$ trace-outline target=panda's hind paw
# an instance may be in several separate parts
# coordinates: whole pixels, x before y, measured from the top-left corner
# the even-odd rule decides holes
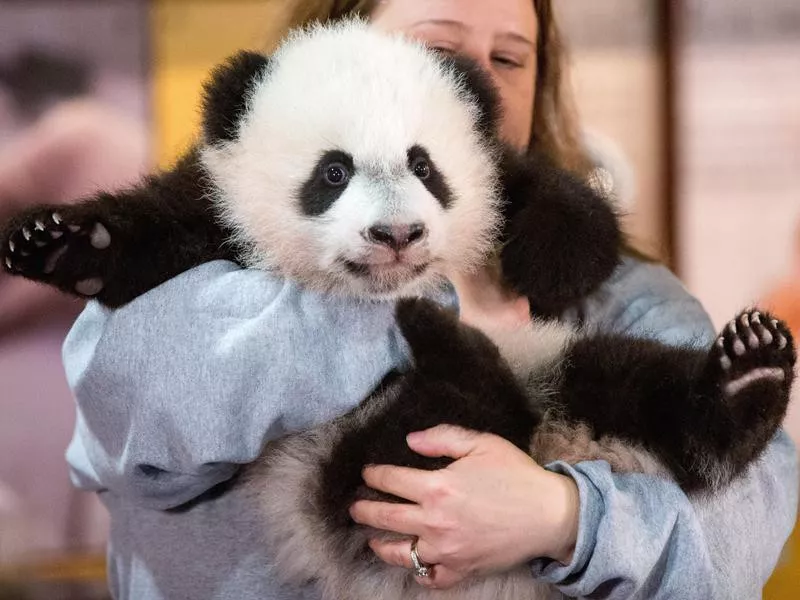
[[[727,398],[732,399],[745,389],[759,382],[774,384],[781,388],[789,386],[796,357],[792,336],[785,324],[767,313],[756,310],[749,310],[741,313],[727,324],[716,340],[712,350],[711,360],[716,361],[722,391]]]

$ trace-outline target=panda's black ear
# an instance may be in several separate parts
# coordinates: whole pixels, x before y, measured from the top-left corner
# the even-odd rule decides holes
[[[235,139],[239,123],[247,109],[247,104],[251,91],[268,67],[269,58],[256,52],[241,51],[213,70],[209,80],[205,83],[202,104],[202,120],[205,142],[212,144]]]
[[[499,94],[489,74],[476,62],[471,58],[460,55],[454,55],[440,52],[441,59],[447,67],[453,70],[464,83],[471,94],[477,101],[481,111],[477,124],[481,132],[488,137],[497,137],[500,118],[500,107]]]
[[[523,155],[508,150],[501,168],[506,202],[503,208],[505,220],[501,261],[504,277],[520,293],[529,299],[532,312],[541,316],[555,317],[585,298],[609,278],[620,262],[625,241],[617,213],[611,202],[574,175],[558,167],[541,153]]]

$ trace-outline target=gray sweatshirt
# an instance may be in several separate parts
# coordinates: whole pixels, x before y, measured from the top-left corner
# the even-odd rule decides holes
[[[377,302],[359,304],[311,294],[284,280],[221,261],[204,265],[173,279],[116,312],[91,302],[70,332],[64,347],[65,367],[78,404],[77,430],[66,454],[77,486],[97,492],[110,511],[109,572],[111,591],[117,600],[259,600],[317,598],[313,593],[281,589],[274,575],[249,496],[235,482],[239,466],[255,460],[267,440],[317,425],[353,408],[392,369],[407,361],[405,345],[394,322],[392,304]],[[579,538],[571,565],[539,560],[531,562],[532,576],[552,583],[566,595],[596,598],[757,599],[795,522],[798,486],[797,459],[791,440],[781,431],[758,463],[738,482],[711,502],[689,498],[672,482],[639,474],[612,474],[604,461],[546,466],[574,478],[580,493]],[[631,261],[624,263],[604,287],[563,319],[603,330],[655,337],[669,343],[709,343],[715,334],[703,309],[665,268]]]

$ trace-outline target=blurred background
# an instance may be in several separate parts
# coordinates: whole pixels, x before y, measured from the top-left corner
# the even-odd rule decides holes
[[[668,263],[705,305],[718,327],[748,303],[768,304],[800,333],[800,3],[796,0],[557,0],[555,4],[570,49],[573,85],[588,147],[607,171],[627,216],[626,225],[640,248]],[[67,202],[96,188],[123,186],[154,166],[166,165],[188,146],[196,129],[199,86],[212,66],[239,48],[268,49],[289,0],[0,0],[0,221],[20,207],[40,201]],[[49,600],[105,598],[103,553],[106,525],[104,512],[93,497],[71,489],[63,456],[75,415],[60,363],[60,344],[82,303],[0,273],[0,600],[43,597]],[[775,599],[800,598],[800,539],[791,540],[764,596]],[[800,441],[800,401],[795,399],[786,427]]]

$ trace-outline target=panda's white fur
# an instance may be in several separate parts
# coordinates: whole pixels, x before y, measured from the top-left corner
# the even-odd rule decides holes
[[[446,269],[468,270],[482,261],[496,235],[498,224],[498,188],[495,149],[475,128],[479,106],[455,74],[430,57],[428,49],[400,37],[377,33],[358,20],[336,26],[314,27],[296,32],[278,49],[261,81],[255,85],[235,142],[206,148],[201,156],[222,197],[220,203],[225,216],[251,248],[248,263],[255,267],[273,269],[312,288],[364,297],[391,296],[420,292]],[[324,150],[339,149],[353,156],[356,172],[341,197],[323,214],[312,218],[298,213],[296,194]],[[367,242],[360,233],[377,223],[399,224],[423,222],[429,234],[406,253],[404,264],[386,266],[394,260],[390,252]],[[454,199],[447,210],[407,168],[407,150],[416,144],[424,147],[441,173],[458,175],[446,179]],[[342,265],[342,259],[375,265],[374,278],[353,277]],[[429,265],[420,276],[413,269],[421,265]]]

